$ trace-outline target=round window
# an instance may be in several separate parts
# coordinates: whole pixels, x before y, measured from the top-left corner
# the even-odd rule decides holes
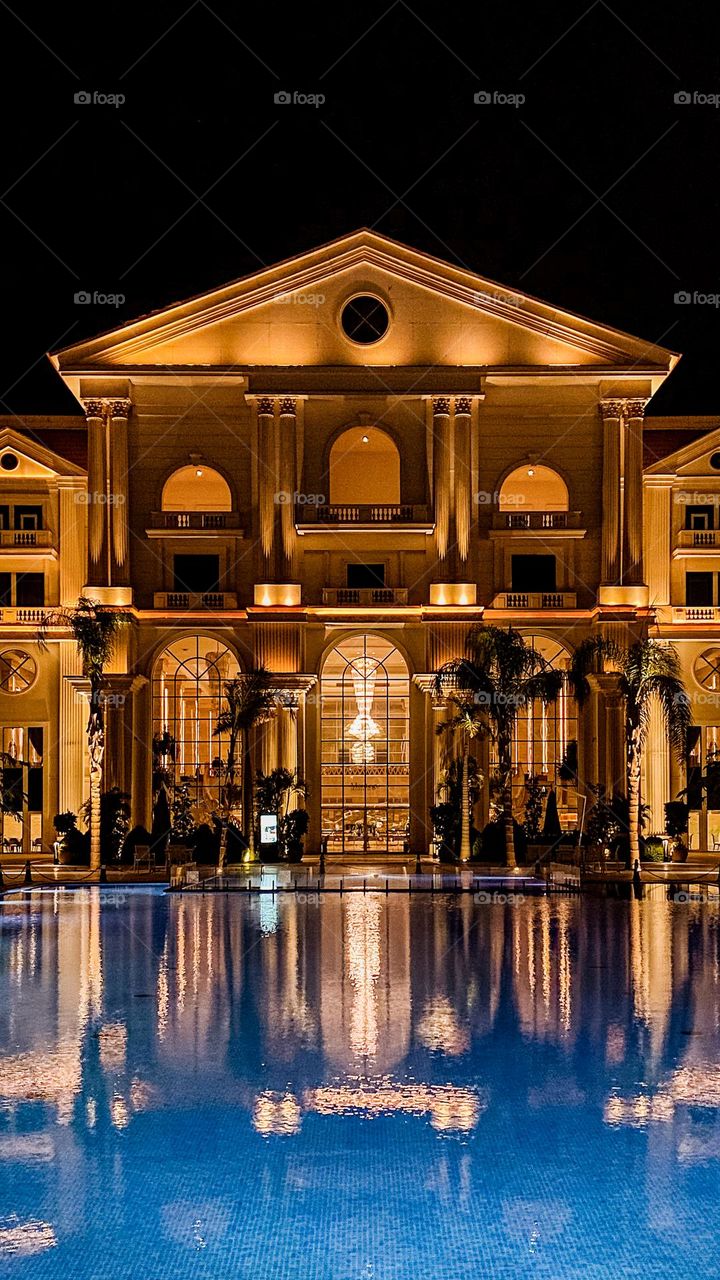
[[[14,453],[6,452],[0,459],[0,466],[6,471],[13,471],[18,468],[19,462],[18,458]]]
[[[341,323],[344,333],[351,341],[364,345],[368,345],[379,341],[387,332],[389,325],[389,311],[381,300],[371,295],[363,294],[350,299],[343,308],[341,315]]]
[[[696,680],[703,688],[714,691],[720,691],[720,647],[712,647],[707,649],[694,660],[693,673]]]
[[[0,653],[0,691],[12,694],[18,694],[27,691],[33,684],[37,675],[37,666],[33,657],[22,650],[16,649],[9,649]]]
[[[720,471],[720,452],[716,452],[711,455],[710,460],[710,465],[715,471]]]

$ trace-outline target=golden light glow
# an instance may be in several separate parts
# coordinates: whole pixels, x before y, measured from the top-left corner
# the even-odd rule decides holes
[[[302,1118],[300,1105],[292,1093],[275,1093],[267,1090],[256,1097],[253,1109],[252,1124],[256,1131],[264,1136],[276,1135],[290,1136],[300,1132]]]
[[[49,1223],[39,1220],[20,1221],[16,1215],[11,1215],[6,1226],[0,1227],[0,1255],[31,1256],[57,1246],[58,1240],[54,1227]]]
[[[301,605],[301,585],[297,583],[257,583],[254,588],[254,602],[256,606],[265,607],[296,607]]]
[[[328,1086],[306,1091],[303,1095],[303,1108],[308,1111],[314,1111],[321,1115],[359,1114],[370,1119],[393,1114],[428,1115],[433,1128],[442,1132],[469,1132],[476,1126],[486,1104],[475,1090],[450,1085],[396,1084],[390,1080],[376,1085],[370,1082],[352,1086]]]
[[[429,591],[429,602],[431,606],[474,606],[477,601],[477,585],[473,583],[431,583]]]

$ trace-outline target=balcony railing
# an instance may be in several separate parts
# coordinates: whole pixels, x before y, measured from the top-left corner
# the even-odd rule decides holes
[[[713,606],[681,606],[672,608],[672,620],[676,623],[715,623],[720,622],[720,608]]]
[[[37,625],[44,621],[47,610],[43,607],[27,607],[4,607],[0,608],[0,624],[16,624],[21,623]]]
[[[200,593],[184,592],[162,592],[154,594],[154,608],[169,610],[211,610],[216,611],[237,609],[237,593],[217,592]]]
[[[42,529],[38,530],[0,530],[0,547],[30,547],[47,548],[52,546],[53,535],[51,530]]]
[[[510,511],[496,513],[493,519],[493,527],[497,529],[520,530],[553,530],[576,529],[580,528],[582,513],[565,511],[531,511],[514,509]]]
[[[496,609],[519,610],[546,610],[569,609],[576,607],[577,597],[575,592],[553,591],[555,592],[511,592],[499,593],[493,598],[492,607]]]
[[[239,514],[235,512],[204,512],[200,511],[180,512],[151,512],[151,527],[157,529],[186,530],[223,530],[228,529],[235,530],[239,529]]]
[[[428,523],[428,510],[426,506],[407,504],[380,504],[368,504],[296,505],[295,518],[297,524],[307,524],[374,525]]]
[[[408,596],[407,588],[377,587],[373,588],[324,588],[322,594],[323,604],[333,606],[367,606],[400,605],[407,604]]]
[[[702,530],[684,529],[677,532],[676,546],[680,548],[711,548],[720,547],[720,531],[714,530]]]

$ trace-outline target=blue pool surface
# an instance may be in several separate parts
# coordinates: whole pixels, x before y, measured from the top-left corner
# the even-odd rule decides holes
[[[471,896],[169,896],[149,887],[34,891],[8,896],[0,908],[0,1274],[27,1280],[164,1280],[180,1276],[189,1280],[459,1280],[498,1277],[599,1280],[654,1276],[666,1280],[720,1275],[720,936],[717,904],[532,898],[477,902]]]

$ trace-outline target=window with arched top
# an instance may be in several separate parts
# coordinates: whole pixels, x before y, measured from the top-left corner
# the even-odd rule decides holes
[[[377,504],[389,504],[396,505],[400,503],[400,454],[390,435],[375,426],[347,428],[332,444],[329,460],[329,501],[331,505],[354,504],[368,505]]]
[[[513,470],[505,479],[500,489],[499,500],[500,511],[505,512],[540,512],[567,511],[569,507],[568,489],[562,477],[550,467],[530,462]]]
[[[229,486],[223,476],[211,467],[200,463],[181,467],[170,476],[164,486],[162,496],[162,512],[188,512],[192,511],[213,512],[228,512],[232,510],[232,496]]]

